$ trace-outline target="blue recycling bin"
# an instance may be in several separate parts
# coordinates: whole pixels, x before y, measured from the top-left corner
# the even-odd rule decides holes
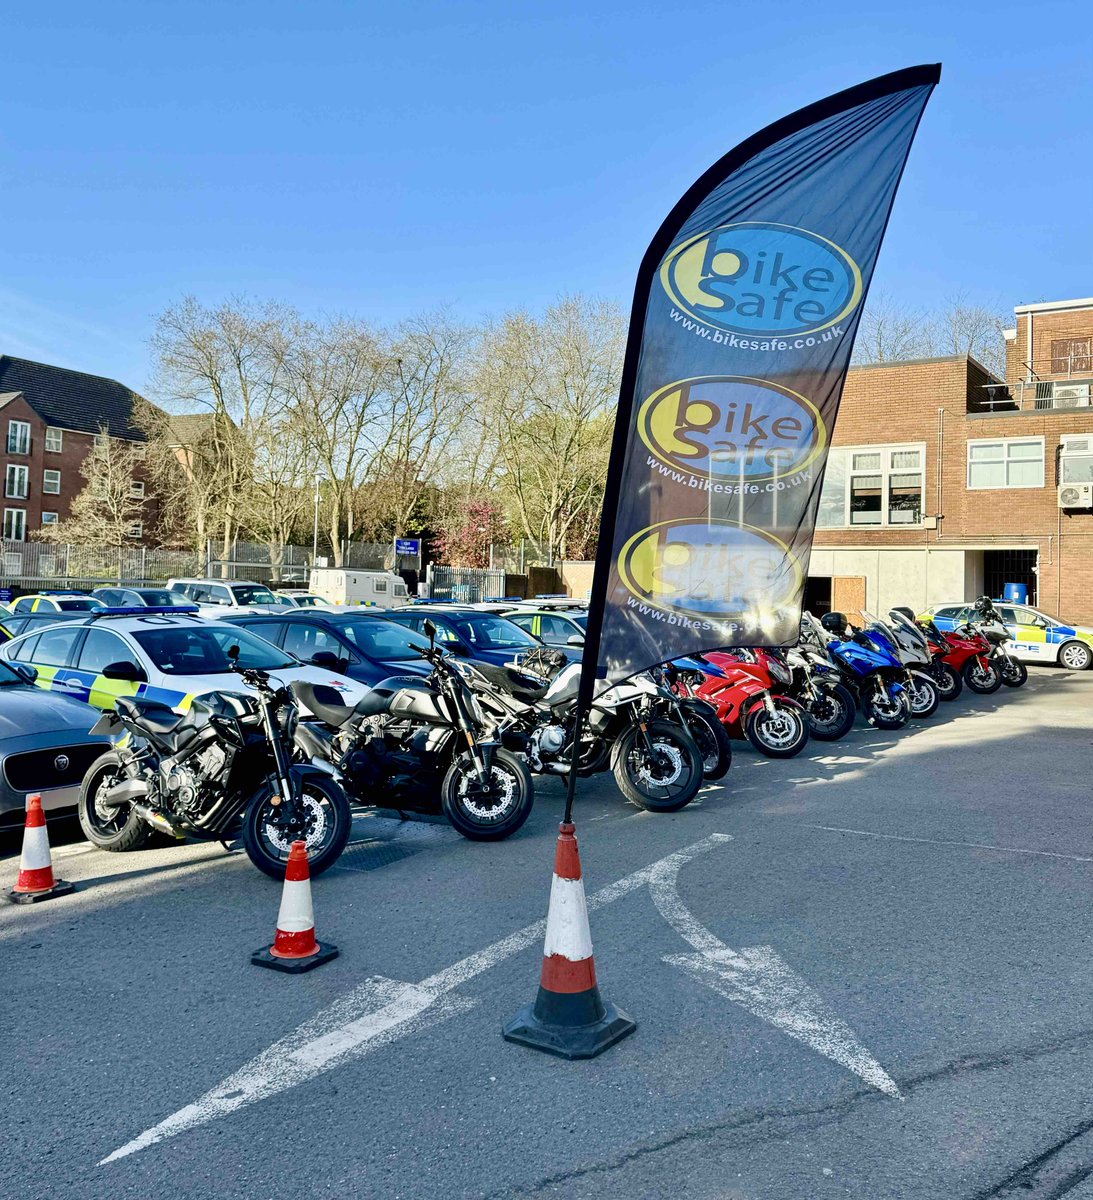
[[[1006,583],[1004,586],[1003,598],[1006,602],[1018,604],[1027,604],[1028,600],[1028,589],[1027,585],[1019,583]]]

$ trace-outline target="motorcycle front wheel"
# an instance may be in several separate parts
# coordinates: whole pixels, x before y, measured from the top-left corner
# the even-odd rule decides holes
[[[104,754],[91,765],[82,782],[78,802],[78,817],[81,828],[87,840],[98,848],[112,852],[122,852],[136,850],[147,844],[154,832],[133,810],[129,803],[117,808],[106,808],[102,800],[109,789],[126,778],[119,754],[112,751]]]
[[[1021,661],[1007,657],[1002,664],[1001,674],[1002,684],[1012,688],[1021,687],[1027,682],[1028,676],[1027,666]]]
[[[296,799],[291,809],[283,802],[273,805],[273,789],[267,784],[251,799],[243,815],[242,840],[247,855],[258,869],[272,878],[283,880],[292,842],[303,840],[307,848],[310,876],[315,877],[330,867],[342,853],[349,839],[352,819],[350,805],[344,791],[334,779],[319,773],[310,774],[295,782]]]
[[[903,728],[909,721],[911,714],[911,707],[906,692],[902,691],[893,695],[885,688],[879,698],[872,697],[866,701],[864,709],[865,715],[878,729],[889,730],[897,730]]]
[[[769,758],[790,758],[800,753],[809,742],[809,723],[803,712],[774,701],[774,714],[768,712],[765,705],[756,707],[746,720],[745,733],[754,748]]]
[[[673,722],[658,719],[647,723],[645,736],[637,726],[628,726],[615,741],[611,753],[612,770],[619,789],[629,801],[649,811],[670,812],[681,810],[694,798],[703,780],[703,758],[689,733]]]
[[[940,700],[945,701],[955,700],[963,691],[963,680],[959,672],[949,663],[941,662],[935,665],[933,676]]]
[[[459,755],[447,772],[441,786],[441,804],[444,813],[454,828],[466,839],[480,841],[495,841],[507,838],[521,827],[531,813],[534,797],[533,782],[523,761],[504,749],[497,748],[493,751],[489,776],[484,788],[480,781],[474,762],[468,752]]]
[[[687,731],[698,748],[702,761],[704,779],[709,782],[723,778],[731,767],[732,757],[731,739],[714,712],[704,712],[700,710],[686,709],[685,716]]]
[[[919,675],[912,675],[911,680],[906,686],[912,715],[921,719],[931,716],[936,711],[940,699],[938,690],[932,680]]]
[[[850,692],[843,685],[839,684],[831,688],[821,688],[819,694],[807,707],[807,716],[812,736],[822,741],[833,741],[841,739],[850,731],[854,724],[856,715],[856,705]]]
[[[962,671],[965,684],[975,693],[983,695],[992,694],[998,690],[1002,684],[1001,674],[992,663],[988,661],[985,667],[981,665],[978,657],[973,656],[967,660]]]

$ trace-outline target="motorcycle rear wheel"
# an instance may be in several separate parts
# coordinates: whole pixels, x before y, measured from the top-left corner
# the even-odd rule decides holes
[[[731,740],[724,726],[713,711],[706,713],[698,710],[686,709],[686,728],[697,746],[702,759],[704,779],[708,782],[723,778],[731,767],[732,757]]]
[[[968,688],[977,694],[983,695],[992,694],[998,690],[1002,684],[1001,674],[990,661],[985,668],[980,666],[977,658],[973,656],[967,660],[962,669],[963,679]]]
[[[496,748],[493,753],[488,791],[483,794],[479,788],[476,769],[468,753],[459,755],[447,772],[441,786],[441,802],[444,813],[454,828],[466,839],[478,841],[497,841],[507,838],[521,827],[531,813],[534,797],[532,779],[523,761],[504,749]]]
[[[612,769],[617,785],[627,800],[649,811],[670,812],[681,810],[694,798],[703,780],[703,766],[701,754],[688,732],[673,722],[660,719],[647,722],[647,733],[653,748],[653,758],[649,756],[641,731],[635,726],[627,727],[613,744],[611,754]]]
[[[139,849],[148,843],[155,831],[126,804],[117,809],[104,809],[99,802],[103,794],[126,777],[119,754],[110,750],[95,761],[85,775],[81,785],[77,811],[80,825],[86,839],[98,848],[111,852],[125,852]]]
[[[259,870],[274,879],[283,880],[292,843],[302,839],[307,847],[310,877],[316,877],[330,867],[341,855],[349,839],[352,819],[350,805],[344,791],[334,779],[319,773],[306,775],[298,784],[299,794],[296,804],[302,807],[302,815],[294,819],[303,826],[288,825],[282,815],[284,804],[272,805],[273,790],[266,783],[248,804],[242,820],[242,841],[248,857]]]
[[[764,705],[757,706],[746,719],[745,734],[755,749],[766,756],[774,758],[791,758],[800,753],[809,742],[809,723],[803,711],[783,705],[774,700],[775,714],[769,713]]]
[[[807,715],[812,737],[825,741],[833,741],[841,739],[853,728],[856,716],[856,705],[850,691],[840,683],[831,688],[820,689],[820,695],[808,705]]]
[[[1002,683],[1006,686],[1013,688],[1021,687],[1028,681],[1028,667],[1021,661],[1011,658],[1007,658],[1001,672]]]
[[[955,700],[963,691],[963,680],[960,673],[950,663],[941,662],[934,667],[934,678],[940,701],[948,701]]]

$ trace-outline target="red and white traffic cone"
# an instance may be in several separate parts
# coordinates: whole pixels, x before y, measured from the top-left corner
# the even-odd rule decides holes
[[[305,841],[299,840],[292,844],[287,865],[274,943],[255,951],[251,957],[251,963],[293,974],[304,973],[338,956],[338,950],[335,946],[318,942],[315,935],[308,860]]]
[[[540,987],[534,1004],[522,1008],[501,1030],[505,1039],[569,1059],[594,1057],[636,1029],[636,1023],[610,1003],[602,1002],[597,983],[578,848],[573,824],[562,823],[560,827],[548,913]]]
[[[22,904],[36,903],[75,891],[75,884],[54,878],[46,823],[40,794],[30,794],[27,801],[27,812],[18,879],[14,887],[5,891],[6,898],[13,903]]]

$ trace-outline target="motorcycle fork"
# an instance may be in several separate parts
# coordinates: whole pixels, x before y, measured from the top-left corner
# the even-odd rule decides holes
[[[263,728],[273,756],[277,781],[277,793],[270,800],[275,809],[286,802],[291,810],[294,798],[288,767],[279,733],[273,721],[271,706],[263,696],[260,702]]]

